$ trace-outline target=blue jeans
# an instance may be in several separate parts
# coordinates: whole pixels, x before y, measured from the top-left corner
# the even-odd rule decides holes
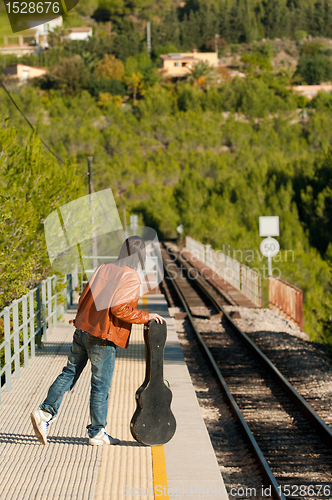
[[[50,387],[46,398],[39,408],[48,412],[55,416],[57,413],[63,398],[65,392],[69,391],[73,388],[89,359],[91,363],[91,379],[90,412],[91,423],[87,426],[89,438],[95,437],[101,429],[106,427],[107,423],[106,421],[108,409],[108,399],[114,368],[116,353],[116,346],[112,342],[94,336],[81,330],[76,329],[73,336],[73,341],[67,363],[62,372],[56,379]]]

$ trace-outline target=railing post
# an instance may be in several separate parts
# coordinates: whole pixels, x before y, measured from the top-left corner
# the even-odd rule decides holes
[[[11,391],[11,348],[10,325],[10,310],[7,306],[4,310],[4,328],[5,350],[5,375],[6,391]]]
[[[34,301],[34,292],[30,290],[29,294],[29,298],[30,318],[30,343],[31,349],[30,351],[31,357],[35,357],[35,326],[34,322],[35,318]],[[38,331],[38,314],[39,316],[39,323],[40,321],[40,307],[38,312],[38,309],[37,312],[37,333]],[[38,291],[39,293],[38,292],[39,299],[39,307],[40,305],[40,291],[39,286],[36,291],[36,296]],[[38,305],[38,301],[37,299],[37,303]]]
[[[303,292],[302,289],[299,295],[300,304],[299,306],[300,312],[299,323],[301,333],[303,330]]]
[[[48,327],[51,334],[53,326],[52,309],[52,281],[50,277],[48,277],[46,281],[47,282],[46,287],[47,293],[47,297],[46,301],[47,305],[47,319]]]
[[[46,292],[46,283],[47,282],[43,281],[41,286],[42,292],[42,306],[41,304],[42,312],[42,337],[43,335],[45,342],[47,339],[47,322],[46,307],[47,303]]]
[[[13,304],[13,330],[14,348],[14,352],[15,374],[15,378],[19,378],[20,374],[20,363],[19,342],[19,328],[18,307],[18,301],[14,299]]]
[[[67,274],[67,284],[66,303],[66,312],[69,306],[70,307],[71,307],[73,302],[72,295],[72,283],[73,279],[72,274]]]
[[[55,276],[53,280],[54,284],[54,311],[52,311],[53,319],[52,317],[53,321],[52,323],[54,328],[58,327],[57,326],[58,307],[58,303],[56,289],[57,280],[57,276]],[[53,290],[52,290],[51,294],[51,311],[53,302],[52,298],[53,294]],[[52,277],[51,279],[51,285],[52,283]],[[51,288],[52,289],[52,285]]]
[[[73,305],[73,301],[75,297],[76,300],[78,294],[76,291],[74,295],[74,293],[76,286],[77,288],[79,284],[78,267],[76,264],[73,274],[70,276],[72,276],[72,280],[71,285],[72,289],[71,298],[71,305]]]
[[[27,300],[27,295],[22,296],[22,306],[23,326],[23,334],[24,354],[24,367],[28,366],[28,360],[29,356],[28,347],[28,321]]]
[[[39,339],[40,341],[43,333],[42,330],[42,308],[41,293],[42,283],[40,286],[39,284],[36,291],[37,311],[37,335]]]

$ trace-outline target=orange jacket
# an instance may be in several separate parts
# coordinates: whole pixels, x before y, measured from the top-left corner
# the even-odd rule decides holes
[[[149,313],[136,309],[139,297],[140,283],[140,279],[136,271],[127,266],[121,267],[108,262],[100,265],[96,270],[84,289],[79,301],[77,314],[74,321],[74,325],[78,328],[98,337],[109,340],[121,347],[128,348],[131,326],[133,323],[138,324],[148,323],[149,319]]]

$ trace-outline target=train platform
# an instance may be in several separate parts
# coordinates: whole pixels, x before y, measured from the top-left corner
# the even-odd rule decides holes
[[[216,498],[227,500],[228,496],[200,410],[178,339],[163,295],[148,295],[140,301],[140,308],[163,315],[167,322],[168,335],[165,349],[164,364],[164,378],[169,382],[173,397],[171,408],[177,422],[177,430],[172,440],[163,446],[144,446],[134,440],[130,432],[130,421],[136,408],[135,393],[145,378],[145,347],[143,337],[143,325],[133,325],[129,349],[118,348],[109,401],[107,432],[121,441],[117,446],[89,446],[86,427],[89,423],[90,361],[71,392],[65,394],[57,419],[50,427],[47,446],[42,445],[35,436],[29,416],[45,398],[49,387],[65,365],[73,337],[74,327],[67,322],[75,316],[75,310],[70,310],[64,315],[63,322],[48,332],[44,350],[36,349],[36,356],[30,359],[27,367],[21,368],[20,379],[13,378],[11,391],[6,392],[2,387],[2,401],[0,407],[0,500],[24,500],[67,500],[71,499],[104,500],[138,497],[143,499],[168,498]]]
[[[231,284],[218,275],[209,267],[204,263],[198,260],[198,259],[185,249],[181,250],[181,255],[193,265],[203,277],[207,278],[209,281],[211,283],[228,299],[231,305],[236,306],[240,306],[250,308],[257,308],[257,306],[239,290],[237,289]]]

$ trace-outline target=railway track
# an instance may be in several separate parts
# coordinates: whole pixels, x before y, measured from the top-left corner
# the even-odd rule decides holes
[[[249,442],[267,483],[271,486],[271,496],[276,499],[295,498],[332,498],[332,459],[331,455],[332,431],[288,382],[271,362],[243,332],[237,327],[222,307],[227,304],[227,297],[221,295],[202,278],[194,272],[192,266],[179,254],[165,247],[163,254],[165,270],[171,284],[197,336],[201,347],[208,358],[234,414]],[[216,329],[216,319],[220,325]]]

